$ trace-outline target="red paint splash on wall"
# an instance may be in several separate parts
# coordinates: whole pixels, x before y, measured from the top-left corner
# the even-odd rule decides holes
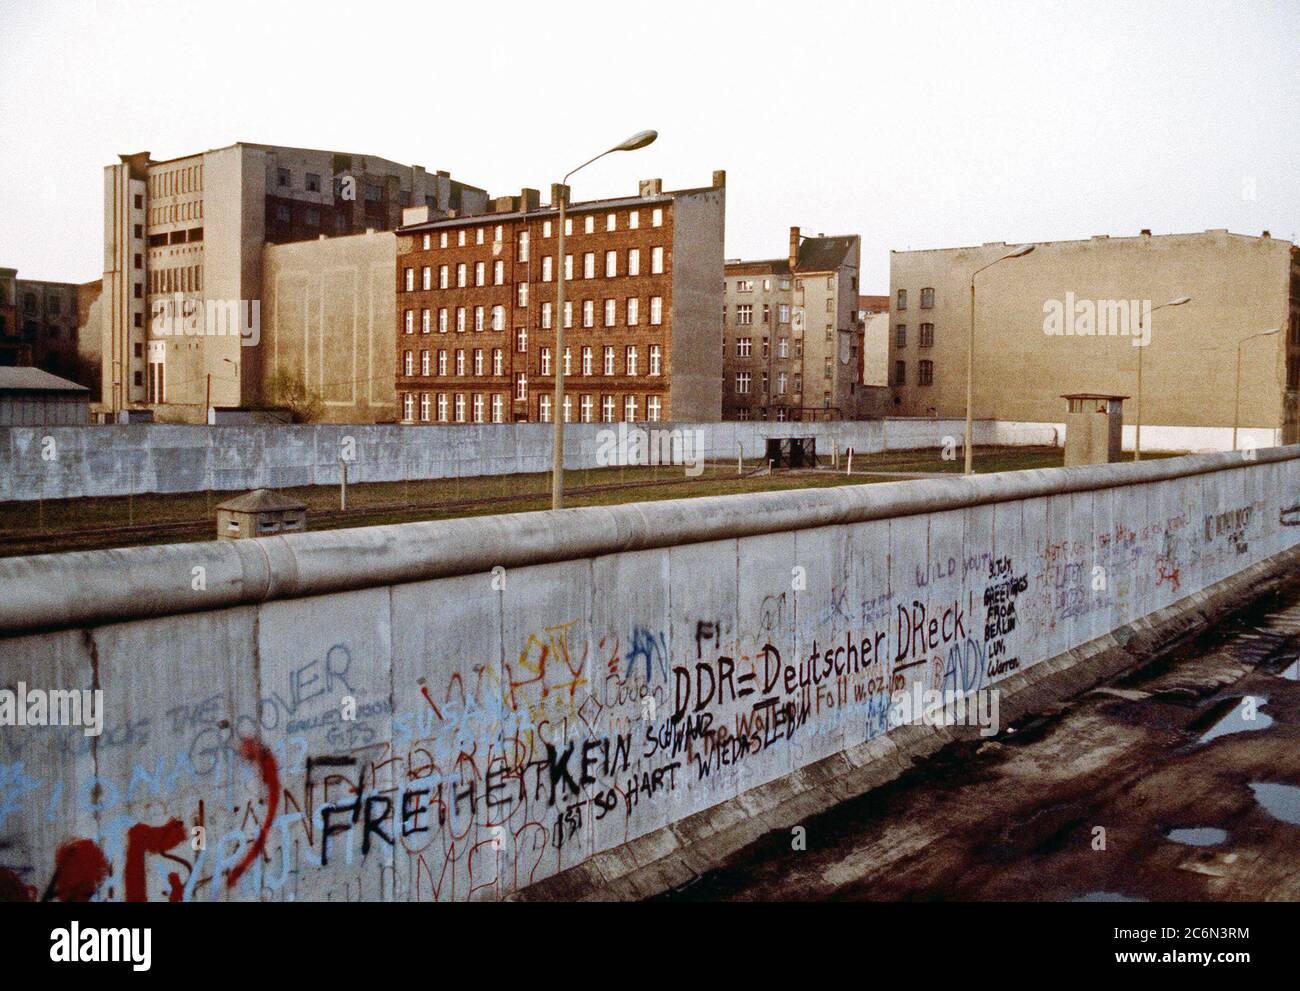
[[[227,887],[232,888],[265,848],[268,836],[277,812],[280,787],[277,764],[269,748],[256,739],[246,737],[241,744],[241,753],[244,758],[258,767],[267,792],[267,815],[256,840],[242,859],[230,872],[227,879]]]
[[[90,839],[73,839],[61,845],[56,854],[53,884],[55,898],[62,902],[88,902],[111,872],[111,866],[98,845]]]
[[[0,868],[0,903],[33,902],[36,898],[36,889],[30,885],[26,885],[12,869],[6,868]]]
[[[128,830],[126,862],[124,874],[125,902],[147,902],[147,887],[144,870],[146,853],[161,854],[184,841],[187,834],[183,821],[174,818],[159,828],[139,822]]]

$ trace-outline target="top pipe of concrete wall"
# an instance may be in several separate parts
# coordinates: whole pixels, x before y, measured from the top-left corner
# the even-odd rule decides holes
[[[616,553],[951,510],[992,503],[1139,484],[1300,459],[1300,445],[1257,450],[1248,461],[1240,452],[1068,468],[1054,468],[810,490],[769,492],[322,531],[229,542],[217,541],[0,559],[0,637],[38,630],[78,627],[366,588]],[[203,590],[195,589],[196,568],[203,568]]]

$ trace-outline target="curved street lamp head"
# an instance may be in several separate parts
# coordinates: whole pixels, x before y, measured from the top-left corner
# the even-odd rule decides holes
[[[1164,306],[1177,306],[1185,304],[1191,301],[1191,297],[1183,295],[1172,299],[1167,302]]]
[[[1015,249],[1009,253],[1003,256],[1003,260],[1022,257],[1034,251],[1037,245],[1032,244],[1023,245]]]
[[[643,130],[633,135],[611,148],[610,151],[630,151],[639,149],[652,143],[658,138],[658,132],[654,130]]]
[[[1276,327],[1263,331],[1255,336],[1269,336],[1279,334],[1281,329],[1280,327]]]

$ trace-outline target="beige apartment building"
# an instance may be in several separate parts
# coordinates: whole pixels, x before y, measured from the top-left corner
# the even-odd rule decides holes
[[[859,295],[858,317],[863,329],[861,383],[874,389],[888,386],[889,351],[890,297],[877,295]]]
[[[905,416],[964,417],[971,278],[975,271],[996,262],[976,277],[974,411],[976,418],[1056,423],[1064,421],[1065,393],[1097,393],[1130,396],[1123,409],[1127,427],[1137,422],[1138,362],[1142,362],[1142,416],[1144,449],[1159,439],[1177,448],[1226,445],[1235,416],[1237,358],[1241,355],[1240,424],[1283,444],[1300,440],[1300,252],[1285,240],[1208,230],[1203,233],[1109,237],[1038,243],[1025,257],[1002,259],[1016,246],[1000,242],[971,247],[891,252],[890,383],[894,413]],[[1187,304],[1161,308],[1161,304],[1185,295]]]
[[[798,227],[791,227],[787,257],[773,260],[728,262],[725,271],[722,389],[722,415],[724,420],[824,420],[857,419],[869,414],[868,400],[861,384],[863,322],[858,313],[860,236],[803,237]]]
[[[237,407],[270,401],[259,389],[270,373],[265,360],[263,258],[265,246],[395,229],[405,208],[424,205],[437,217],[482,212],[488,199],[484,191],[452,180],[449,175],[372,156],[244,143],[163,161],[153,161],[147,152],[121,156],[121,163],[105,167],[103,294],[100,301],[102,329],[102,415],[112,416],[129,409],[151,409],[159,421],[202,422],[209,407]],[[347,357],[315,377],[324,385],[362,374]],[[320,360],[333,361],[331,350],[319,348]],[[351,385],[363,390],[366,385],[353,377]]]
[[[711,186],[665,192],[659,179],[642,180],[635,196],[580,202],[566,207],[564,258],[559,257],[559,198],[568,192],[553,185],[550,204],[542,207],[537,189],[496,199],[486,215],[432,220],[419,207],[408,212],[408,224],[400,229],[396,278],[396,388],[402,421],[455,423],[550,422],[558,412],[568,422],[715,421],[720,418],[719,382],[722,374],[720,322],[724,263],[725,171],[715,171]],[[565,378],[564,410],[552,410],[555,373],[562,366]],[[561,265],[566,277],[563,313],[557,308],[556,289]],[[556,353],[556,328],[561,320],[565,329],[564,354]]]
[[[322,401],[321,422],[361,423],[394,421],[397,417],[393,372],[396,359],[392,330],[395,320],[397,236],[391,231],[375,232],[264,246],[263,253],[264,300],[259,363],[260,379],[248,383],[252,392],[273,403],[277,371],[296,377]]]

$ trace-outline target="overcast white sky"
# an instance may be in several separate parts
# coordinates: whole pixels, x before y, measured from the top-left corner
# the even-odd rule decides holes
[[[657,128],[661,139],[644,151],[607,157],[575,178],[575,199],[627,193],[641,177],[661,176],[668,188],[705,185],[716,168],[728,170],[727,257],[770,257],[784,254],[790,224],[812,233],[863,235],[863,291],[887,292],[889,249],[1211,228],[1295,239],[1300,226],[1300,1],[1164,2],[1157,0],[942,0],[632,3],[623,0],[389,3],[0,0],[0,265],[18,267],[21,277],[86,281],[102,272],[102,167],[121,153],[148,149],[159,160],[240,140],[368,153],[440,170],[501,196],[527,185],[543,189],[589,156],[641,128]]]

